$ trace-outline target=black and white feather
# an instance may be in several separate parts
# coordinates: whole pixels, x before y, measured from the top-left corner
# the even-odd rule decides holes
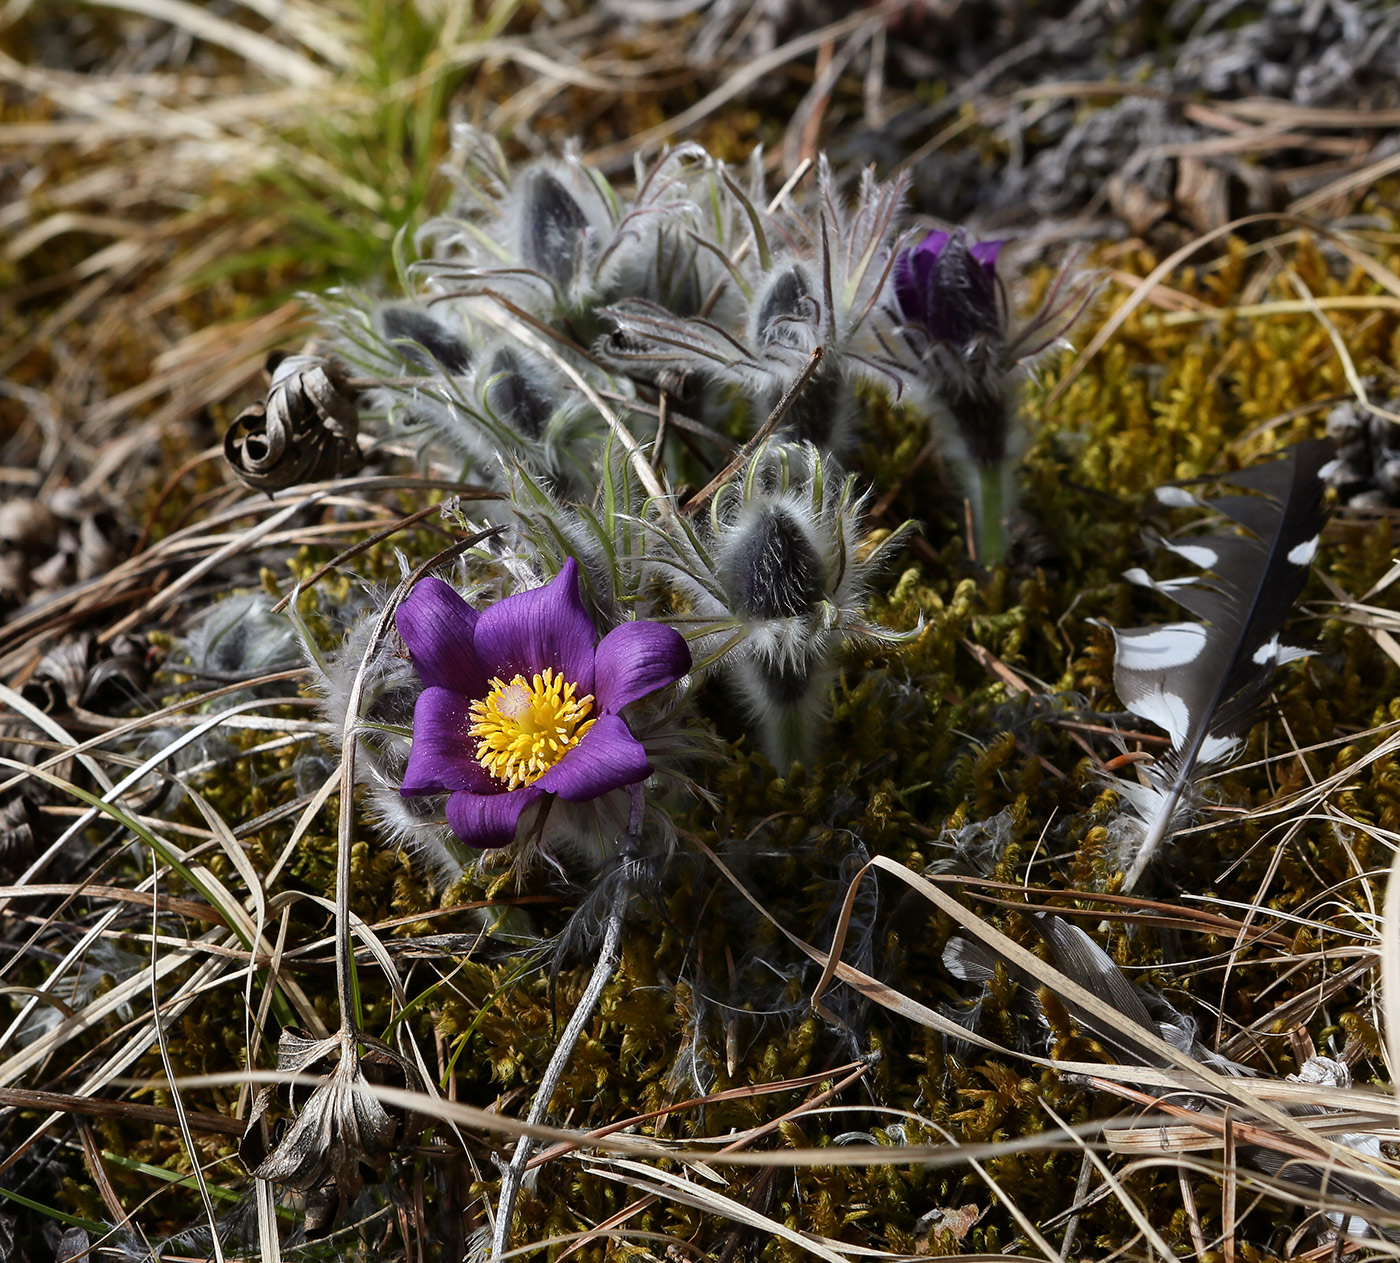
[[[1219,479],[1242,493],[1201,498],[1181,485],[1158,487],[1155,499],[1166,508],[1202,506],[1244,529],[1159,541],[1163,547],[1202,570],[1202,575],[1157,581],[1140,568],[1127,571],[1125,578],[1165,595],[1200,620],[1115,631],[1116,651],[1114,680],[1117,693],[1129,711],[1165,730],[1171,740],[1171,751],[1146,769],[1145,784],[1118,784],[1136,818],[1124,832],[1127,844],[1125,890],[1132,889],[1164,840],[1176,829],[1193,782],[1204,767],[1223,763],[1238,754],[1276,667],[1307,655],[1307,650],[1283,644],[1280,631],[1308,576],[1325,518],[1321,472],[1334,454],[1329,441],[1313,440],[1296,445],[1284,459],[1254,466]]]

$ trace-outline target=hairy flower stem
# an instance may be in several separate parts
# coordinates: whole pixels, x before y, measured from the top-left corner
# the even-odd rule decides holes
[[[980,497],[980,519],[977,524],[978,532],[978,563],[989,571],[1005,559],[1007,544],[1005,525],[1004,471],[999,464],[990,466],[978,465],[977,474]]]
[[[610,907],[598,959],[587,986],[562,1034],[547,1066],[526,1120],[532,1127],[544,1123],[552,1099],[583,1029],[592,1016],[619,957],[624,915],[630,893],[629,882],[619,879]],[[503,1173],[494,1226],[491,1259],[500,1259],[508,1249],[515,1205],[528,1161],[534,1146],[533,1137],[521,1136]],[[641,827],[643,799],[640,785],[632,786],[633,805],[629,825],[629,839],[637,837]]]

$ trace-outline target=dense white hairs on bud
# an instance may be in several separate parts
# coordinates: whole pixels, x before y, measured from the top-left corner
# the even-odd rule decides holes
[[[730,272],[726,256],[734,247],[738,225],[721,193],[720,168],[699,144],[682,144],[664,154],[650,169],[637,164],[635,197],[627,204],[607,249],[598,288],[611,298],[626,297],[653,301],[681,318],[702,315],[722,323],[742,312],[742,295]]]
[[[430,386],[415,385],[411,395],[397,397],[393,414],[423,438],[425,451],[470,466],[474,479],[505,491],[510,487],[512,469],[522,468],[566,498],[585,498],[592,495],[596,482],[595,463],[607,430],[602,418],[560,379],[551,366],[531,352],[497,340],[484,346],[469,374],[460,379],[439,379]]]
[[[613,232],[617,207],[604,196],[596,177],[575,158],[564,162],[541,162],[525,168],[514,180],[510,196],[503,205],[500,228],[507,257],[514,259],[523,271],[545,279],[562,305],[572,307],[592,296],[596,265]]]
[[[568,386],[553,364],[537,353],[469,322],[455,304],[377,306],[361,296],[341,293],[322,311],[338,333],[337,354],[353,369],[376,382],[362,393],[367,413],[382,415],[391,430],[417,442],[425,463],[503,490],[508,485],[505,469],[519,463],[566,496],[591,496],[595,484],[594,465],[607,428],[601,417]]]
[[[600,173],[584,164],[573,149],[560,160],[539,160],[511,174],[498,148],[476,137],[460,164],[464,190],[456,217],[437,220],[418,235],[419,247],[432,253],[412,269],[438,298],[469,305],[505,299],[586,346],[610,327],[598,314],[605,304],[628,295],[674,306],[677,310],[699,311],[711,295],[732,301],[718,285],[724,268],[698,240],[694,227],[701,217],[690,187],[712,164],[699,145],[683,145],[662,156],[649,170],[639,170],[635,197],[625,200]]]
[[[607,311],[618,331],[605,351],[619,364],[632,359],[740,387],[748,397],[754,425],[760,424],[799,379],[819,347],[823,357],[785,415],[784,432],[837,453],[850,447],[857,415],[856,382],[870,379],[896,395],[903,386],[899,373],[866,328],[894,258],[896,224],[905,181],[882,184],[865,174],[854,207],[846,209],[837,196],[825,158],[819,163],[815,191],[796,209],[787,204],[767,223],[746,192],[730,179],[724,185],[728,198],[742,207],[752,226],[752,254],[740,269],[736,253],[729,266],[749,299],[741,321],[708,311],[691,318],[655,302],[635,298],[618,302]],[[782,247],[769,247],[769,228]]]
[[[432,308],[410,303],[395,303],[380,308],[376,314],[376,326],[388,345],[400,353],[410,370],[415,368],[427,373],[445,372],[450,375],[460,375],[469,369],[472,359],[467,331],[459,315],[446,308]]]
[[[810,755],[828,705],[837,656],[849,638],[900,640],[901,635],[865,622],[865,599],[884,560],[903,540],[902,530],[873,549],[864,549],[863,496],[857,496],[851,478],[832,487],[824,458],[812,445],[767,447],[749,463],[742,480],[729,484],[716,495],[707,521],[698,529],[681,522],[659,535],[658,545],[669,545],[671,557],[655,565],[659,578],[679,590],[690,615],[705,632],[691,641],[698,665],[720,670],[759,728],[765,754],[780,768]]]

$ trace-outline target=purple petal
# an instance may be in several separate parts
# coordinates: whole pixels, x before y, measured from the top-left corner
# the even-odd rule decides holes
[[[991,241],[979,242],[970,247],[970,252],[975,260],[982,265],[989,275],[994,277],[997,258],[1003,246],[1007,243],[1005,239]]]
[[[508,845],[514,840],[519,819],[523,811],[542,796],[542,791],[533,785],[516,790],[492,794],[481,794],[463,790],[452,794],[447,804],[447,820],[456,835],[464,844],[481,849],[495,848]]]
[[[893,272],[893,284],[896,302],[903,320],[908,324],[917,323],[919,310],[918,293],[912,260],[914,251],[906,249],[898,255]]]
[[[499,792],[501,784],[477,762],[473,755],[478,740],[469,735],[471,723],[468,700],[453,690],[435,686],[427,688],[420,694],[415,704],[412,746],[400,793],[407,796],[467,790],[483,793]]]
[[[539,588],[507,597],[482,613],[475,632],[475,650],[487,674],[508,681],[518,673],[528,678],[550,667],[577,686],[579,695],[592,694],[594,682],[593,658],[596,632],[580,598],[577,561],[570,557],[554,580]]]
[[[936,276],[939,260],[951,239],[950,234],[937,230],[929,232],[917,246],[903,252],[896,263],[894,281],[896,299],[903,317],[907,323],[928,328],[936,318],[934,309],[938,297]]]
[[[651,621],[636,621],[619,625],[607,634],[597,646],[594,663],[595,673],[594,693],[596,708],[603,713],[616,713],[628,704],[677,681],[691,668],[691,654],[684,638],[675,629]]]
[[[930,264],[936,261],[951,238],[949,233],[938,230],[931,230],[923,239],[915,249],[915,253],[921,260],[927,259]]]
[[[474,650],[474,635],[480,616],[455,590],[442,580],[429,576],[419,581],[396,611],[396,625],[409,651],[420,678],[425,685],[447,688],[471,698],[483,697],[489,687]]]
[[[646,778],[652,770],[644,748],[631,733],[624,721],[618,715],[604,714],[599,717],[580,742],[530,787],[554,793],[569,802],[586,802],[618,788],[636,783]]]

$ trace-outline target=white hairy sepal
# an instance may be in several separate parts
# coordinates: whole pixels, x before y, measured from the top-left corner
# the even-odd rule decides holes
[[[389,591],[377,588],[366,591],[371,607],[350,626],[341,645],[329,654],[308,656],[315,676],[314,685],[322,695],[322,712],[331,724],[333,744],[338,745],[345,726],[354,683],[363,663],[364,679],[357,733],[356,780],[365,788],[370,817],[388,844],[402,848],[438,873],[455,873],[461,866],[448,849],[451,836],[443,814],[444,797],[403,798],[399,791],[409,758],[414,705],[423,685],[393,634],[386,637],[366,662],[365,655]]]
[[[742,639],[725,658],[759,657],[776,668],[812,656],[806,648],[816,637],[824,650],[829,633],[862,613],[870,576],[858,559],[863,499],[830,491],[820,459],[811,447],[779,447],[760,454],[750,465],[741,484],[732,483],[717,495],[708,518],[684,533],[678,526],[667,531],[665,541],[676,559],[669,561],[659,549],[653,553],[659,578],[682,592],[689,614],[702,625],[713,624],[713,630],[691,641],[698,662],[706,660],[740,631]],[[764,614],[746,593],[761,581],[750,573],[747,555],[757,529],[776,516],[788,525],[802,547],[803,574],[780,576],[783,583],[794,580],[803,597],[801,607],[783,615]]]
[[[398,353],[405,371],[457,375],[467,371],[472,361],[472,337],[458,313],[446,306],[430,307],[413,303],[389,303],[375,312],[375,327],[389,349]]]

